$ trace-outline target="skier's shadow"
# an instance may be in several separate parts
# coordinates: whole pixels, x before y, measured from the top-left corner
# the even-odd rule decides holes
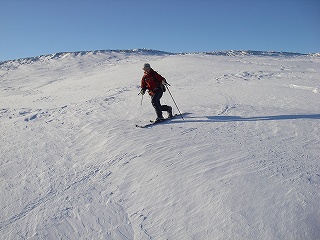
[[[211,116],[187,116],[191,114],[192,113],[187,113],[182,115],[186,117],[184,117],[184,122],[239,122],[244,121],[242,122],[259,121],[270,121],[287,120],[308,119],[320,119],[320,114],[307,114],[287,115],[280,115],[264,116],[250,117],[230,116],[221,115]],[[177,123],[179,122],[174,122]]]

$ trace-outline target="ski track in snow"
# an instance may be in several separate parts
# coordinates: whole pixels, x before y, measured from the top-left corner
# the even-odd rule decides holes
[[[0,178],[1,184],[0,239],[318,239],[320,235],[320,212],[318,206],[320,198],[320,133],[319,56],[218,56],[203,54],[170,55],[166,53],[122,52],[63,53],[26,60],[11,61],[0,64],[0,121],[1,137]],[[148,62],[172,84],[170,89],[185,116],[147,129],[135,129],[135,123],[143,123],[155,116],[149,98],[145,96],[143,102],[138,95],[143,62]],[[161,103],[174,106],[170,95],[165,93]]]

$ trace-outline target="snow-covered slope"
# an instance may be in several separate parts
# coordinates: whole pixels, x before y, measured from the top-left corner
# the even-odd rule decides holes
[[[249,51],[241,52],[232,51],[216,53],[174,54],[149,50],[126,50],[65,53],[8,61],[0,63],[0,179],[1,183],[0,218],[0,239],[222,239],[320,239],[320,94],[320,56],[283,53],[270,53]],[[184,120],[177,118],[170,122],[147,129],[137,129],[134,124],[147,122],[156,116],[147,96],[142,100],[138,94],[143,62],[148,62],[171,83],[170,90],[180,109],[185,113]],[[161,102],[175,107],[169,94],[165,93]]]

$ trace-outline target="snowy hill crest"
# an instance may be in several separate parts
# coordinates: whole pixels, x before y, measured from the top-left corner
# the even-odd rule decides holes
[[[53,59],[64,58],[68,56],[78,57],[76,56],[93,55],[103,54],[118,53],[128,54],[147,55],[176,55],[199,54],[203,54],[221,56],[262,56],[285,57],[310,56],[319,57],[320,53],[313,53],[307,54],[288,52],[264,51],[254,51],[250,50],[242,51],[237,50],[219,51],[202,52],[188,53],[174,53],[156,50],[148,49],[133,49],[131,50],[104,50],[86,51],[66,52],[62,52],[51,54],[44,55],[33,57],[23,58],[14,60],[0,61],[0,67],[4,65],[12,64],[15,62],[22,64],[26,63],[30,63],[38,61],[43,61]]]

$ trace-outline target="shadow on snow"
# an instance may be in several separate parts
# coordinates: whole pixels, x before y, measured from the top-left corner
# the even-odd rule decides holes
[[[203,116],[207,119],[199,119],[199,117],[187,117],[184,122],[237,122],[246,121],[250,122],[251,121],[268,121],[285,120],[289,120],[310,119],[320,119],[320,114],[314,114],[306,115],[298,114],[296,115],[284,115],[264,116],[250,117],[230,116]],[[193,120],[192,118],[197,118]]]

